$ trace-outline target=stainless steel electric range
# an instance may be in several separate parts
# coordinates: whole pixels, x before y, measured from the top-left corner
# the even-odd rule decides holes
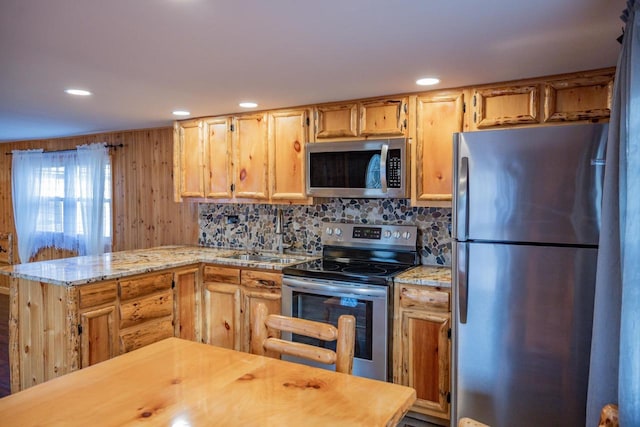
[[[417,248],[417,226],[326,223],[322,231],[323,250],[321,259],[284,268],[282,291],[282,313],[289,316],[330,323],[337,325],[338,316],[351,313],[356,319],[356,338],[353,374],[385,381],[391,381],[391,339],[393,306],[393,277],[419,263]],[[282,334],[284,339],[335,349],[335,344],[291,334]],[[327,366],[287,356],[282,358],[324,368]]]

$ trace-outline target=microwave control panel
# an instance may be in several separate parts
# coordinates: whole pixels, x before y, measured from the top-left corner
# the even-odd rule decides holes
[[[401,188],[402,184],[402,165],[400,153],[400,150],[390,150],[389,155],[388,161],[387,182],[387,186],[390,188]]]

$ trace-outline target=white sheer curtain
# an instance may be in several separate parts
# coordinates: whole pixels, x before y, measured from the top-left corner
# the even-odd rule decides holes
[[[607,151],[607,161],[603,197],[603,225],[600,240],[596,282],[596,294],[587,415],[587,426],[597,426],[599,410],[607,403],[617,403],[619,407],[620,425],[624,427],[640,426],[640,177],[640,15],[640,0],[628,0],[622,19],[626,23],[622,49],[617,66]]]
[[[29,150],[27,151],[14,151],[12,158],[12,189],[14,220],[18,241],[18,254],[21,262],[27,262],[31,256],[37,252],[38,244],[36,233],[34,233],[36,223],[41,202],[41,184],[43,156],[43,150]]]
[[[80,255],[98,255],[110,250],[110,205],[105,202],[105,196],[110,196],[110,160],[107,148],[102,144],[94,144],[80,147],[76,150],[53,152],[14,151],[12,167],[12,193],[19,255],[21,262],[26,262],[42,248],[53,247],[75,251]]]
[[[96,255],[110,250],[110,239],[105,239],[105,196],[106,176],[105,171],[109,164],[109,156],[108,149],[102,144],[78,146],[77,155],[79,191],[82,221],[84,232],[80,239],[86,249],[86,254]]]

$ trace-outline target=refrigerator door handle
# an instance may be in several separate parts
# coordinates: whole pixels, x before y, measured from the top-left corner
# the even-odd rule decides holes
[[[468,157],[461,157],[460,167],[457,188],[457,238],[461,240],[466,240],[468,236],[468,195],[469,191],[468,174],[469,170]]]
[[[468,299],[468,248],[469,244],[464,242],[458,242],[457,265],[457,269],[456,273],[457,279],[458,306],[459,320],[461,324],[465,324],[467,321]]]

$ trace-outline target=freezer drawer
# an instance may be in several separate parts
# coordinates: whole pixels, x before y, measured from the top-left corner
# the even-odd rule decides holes
[[[494,427],[555,425],[570,426],[584,425],[593,309],[594,283],[597,249],[581,248],[454,242],[454,312],[456,320],[454,334],[454,426],[460,417],[471,417]]]

